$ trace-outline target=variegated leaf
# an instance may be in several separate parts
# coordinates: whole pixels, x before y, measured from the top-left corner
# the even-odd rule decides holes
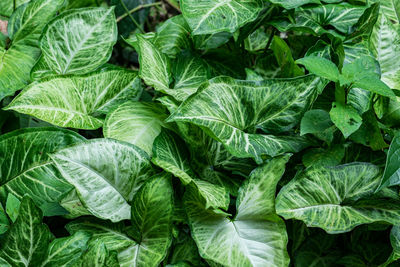
[[[81,76],[51,76],[42,80],[33,83],[23,90],[6,108],[7,109],[30,115],[58,126],[82,129],[96,129],[102,126],[103,122],[101,119],[95,117],[96,113],[106,113],[119,104],[127,100],[136,100],[140,97],[141,93],[140,81],[135,72],[117,68],[108,68],[108,69]]]
[[[379,196],[374,196],[375,191],[379,185],[381,178],[381,174],[380,170],[377,166],[367,163],[353,163],[334,167],[326,167],[320,166],[312,167],[299,176],[297,176],[285,186],[281,190],[276,199],[276,207],[277,213],[287,219],[293,218],[304,221],[310,227],[318,227],[322,228],[329,233],[340,233],[349,231],[358,225],[380,221],[382,221],[392,224],[400,224],[400,201],[388,199],[380,199]]]
[[[200,255],[207,260],[226,266],[255,266],[289,266],[289,257],[286,251],[286,247],[288,240],[284,222],[275,214],[274,201],[276,186],[284,171],[288,156],[274,159],[253,171],[248,181],[241,187],[236,205],[237,213],[233,219],[227,218],[225,214],[217,214],[207,210],[205,208],[196,192],[190,191],[185,194],[185,203],[193,238],[198,246]]]
[[[114,8],[104,9],[106,8],[82,8],[80,9],[74,9],[66,11],[49,23],[44,31],[41,41],[41,47],[45,61],[52,70],[59,74],[84,74],[95,70],[108,61],[111,55],[112,49],[117,40],[117,27],[114,12]]]
[[[103,129],[103,133],[106,138],[111,138],[131,143],[139,147],[145,151],[150,155],[152,155],[152,151],[154,139],[159,135],[163,126],[166,126],[164,121],[167,117],[167,114],[161,105],[155,103],[137,102],[126,102],[107,115]]]
[[[144,181],[148,179],[152,172],[149,159],[146,153],[137,147],[127,143],[109,139],[94,139],[85,143],[61,150],[51,156],[57,167],[65,179],[74,186],[81,201],[90,212],[97,217],[115,222],[130,218],[130,207],[129,203]]]
[[[223,143],[227,150],[237,157],[253,157],[259,162],[261,155],[275,156],[287,152],[296,152],[307,146],[307,142],[302,138],[289,136],[282,137],[272,135],[256,134],[256,128],[272,133],[279,133],[289,130],[297,124],[304,113],[311,105],[323,86],[320,79],[314,76],[304,76],[294,79],[277,79],[260,82],[235,80],[227,77],[221,77],[213,79],[202,85],[197,94],[186,101],[171,115],[168,121],[179,121],[192,123],[206,128],[210,136]]]
[[[182,13],[189,25],[194,35],[207,34],[212,34],[220,32],[228,32],[232,33],[247,23],[256,19],[263,6],[263,2],[260,0],[228,0],[230,1],[222,0],[182,0],[180,4],[181,4]]]
[[[49,203],[57,203],[72,188],[61,176],[49,158],[48,154],[68,146],[83,142],[85,139],[79,135],[71,131],[54,128],[33,128],[19,130],[0,136],[0,188],[4,189],[21,199],[27,193],[35,202],[39,206]]]
[[[387,18],[396,23],[400,23],[400,1],[398,0],[382,0],[381,2],[380,0],[381,9],[382,13],[386,15]]]

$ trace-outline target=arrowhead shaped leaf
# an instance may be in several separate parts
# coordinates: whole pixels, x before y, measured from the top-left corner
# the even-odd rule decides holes
[[[183,15],[191,28],[194,35],[207,34],[212,34],[220,32],[228,32],[232,33],[247,23],[256,19],[263,6],[262,0],[247,0],[243,1],[233,0],[228,1],[224,0],[200,0],[202,1],[194,0],[182,0],[180,4]]]
[[[166,171],[171,173],[175,176],[179,178],[184,185],[191,184],[199,190],[199,194],[206,200],[206,208],[210,207],[228,209],[229,203],[229,195],[227,190],[223,187],[198,179],[192,169],[189,162],[189,154],[185,147],[185,143],[173,133],[163,129],[159,136],[155,140],[153,148],[153,155],[152,162]]]
[[[196,192],[190,191],[185,194],[185,204],[193,237],[199,249],[200,255],[204,258],[225,266],[288,266],[290,260],[285,249],[288,241],[284,222],[279,217],[275,215],[274,206],[275,191],[277,183],[283,174],[288,156],[274,159],[253,171],[249,179],[240,189],[236,207],[237,213],[235,219],[229,219],[223,214],[217,214],[206,210]]]
[[[352,106],[346,105],[340,103],[334,102],[332,104],[332,108],[330,112],[330,117],[332,121],[339,129],[343,134],[346,139],[348,137],[359,129],[362,123],[362,118]]]
[[[108,61],[111,55],[112,49],[117,40],[117,27],[114,12],[114,8],[104,9],[106,8],[80,8],[66,11],[49,23],[44,31],[41,41],[41,47],[44,58],[50,68],[58,74],[84,74],[95,70]],[[59,43],[60,38],[65,41]]]
[[[167,114],[161,105],[155,103],[137,102],[126,102],[107,115],[103,129],[103,133],[106,138],[111,138],[131,143],[137,146],[147,152],[151,156],[154,139],[159,135],[163,126],[165,126],[164,120],[167,118]]]
[[[7,96],[14,94],[18,90],[24,87],[28,82],[30,78],[30,73],[32,68],[35,64],[40,55],[39,40],[41,32],[45,26],[63,4],[63,0],[39,0],[32,1],[25,5],[20,6],[10,19],[9,26],[9,31],[12,37],[12,42],[10,47],[7,51],[0,47],[0,100]]]
[[[96,113],[106,113],[122,102],[131,99],[135,100],[140,96],[141,92],[140,82],[135,72],[116,68],[109,69],[80,76],[70,76],[56,77],[52,76],[31,84],[22,91],[6,108],[30,115],[58,126],[85,129],[96,129],[102,126],[103,121],[93,116]]]
[[[340,74],[338,69],[336,65],[332,62],[331,61],[321,57],[314,56],[311,56],[300,59],[297,60],[296,63],[304,65],[308,71],[323,78],[325,78],[331,81],[338,82]]]
[[[397,200],[385,199],[381,199],[373,194],[379,185],[381,178],[381,174],[379,168],[371,164],[365,163],[355,163],[334,167],[328,167],[318,166],[309,168],[303,173],[295,178],[282,188],[276,199],[276,207],[277,213],[287,219],[293,218],[304,221],[310,227],[319,227],[330,233],[340,233],[349,231],[358,225],[380,221],[386,222],[392,224],[399,224],[400,220],[399,213],[400,202]]]
[[[13,225],[7,234],[5,239],[0,246],[0,258],[2,258],[12,266],[20,267],[33,266],[39,266],[46,257],[47,250],[51,237],[51,233],[46,225],[42,224],[42,213],[40,209],[36,207],[32,200],[26,195],[22,200],[19,215],[16,222]]]
[[[207,133],[219,141],[234,155],[238,157],[253,157],[260,161],[260,155],[265,154],[273,156],[288,152],[300,151],[307,143],[299,137],[278,137],[271,135],[254,134],[256,129],[261,129],[267,132],[279,133],[290,129],[296,125],[304,113],[312,104],[320,90],[320,79],[314,76],[305,76],[293,79],[283,79],[267,80],[262,82],[242,81],[226,77],[215,78],[202,85],[197,94],[187,100],[170,116],[169,121],[181,121],[193,123],[207,129]]]
[[[75,187],[81,201],[90,212],[97,217],[105,219],[109,219],[114,222],[130,218],[130,207],[129,203],[136,192],[152,172],[148,156],[145,152],[135,146],[122,142],[110,139],[94,139],[85,143],[61,150],[51,156],[64,178]]]
[[[27,193],[40,206],[46,203],[51,203],[58,202],[67,192],[71,190],[71,186],[63,180],[60,174],[52,163],[48,155],[62,148],[75,144],[83,142],[84,138],[77,134],[71,131],[54,128],[33,128],[19,130],[0,136],[0,171],[1,175],[0,182],[0,187],[10,192],[21,199]]]

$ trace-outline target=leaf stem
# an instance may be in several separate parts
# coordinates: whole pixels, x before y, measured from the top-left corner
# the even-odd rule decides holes
[[[119,22],[126,17],[127,17],[128,15],[139,29],[138,22],[130,15],[142,9],[149,7],[161,5],[162,3],[161,1],[153,3],[147,4],[139,5],[134,8],[130,10],[129,10],[123,2],[124,1],[120,0],[121,3],[126,12],[126,13],[122,15],[116,19],[117,23]]]
[[[176,1],[177,0],[166,0],[168,4],[179,12],[181,12],[179,5]]]

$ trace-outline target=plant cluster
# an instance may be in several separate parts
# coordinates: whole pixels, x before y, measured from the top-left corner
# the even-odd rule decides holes
[[[283,266],[398,266],[400,257],[400,124],[400,0],[172,0],[156,2],[152,0],[0,0],[0,266],[144,266],[194,267],[209,266],[248,267]]]

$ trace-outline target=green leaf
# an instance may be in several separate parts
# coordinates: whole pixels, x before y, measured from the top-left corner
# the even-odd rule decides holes
[[[27,193],[39,207],[46,203],[54,203],[59,201],[67,192],[71,190],[71,186],[64,180],[51,162],[48,153],[52,153],[62,148],[85,141],[85,139],[79,135],[71,131],[54,128],[33,128],[29,129],[22,129],[0,136],[0,173],[2,174],[0,180],[0,187],[11,193],[20,199]]]
[[[114,222],[130,218],[130,207],[129,203],[144,181],[148,179],[152,172],[149,160],[147,154],[136,146],[110,139],[94,139],[85,143],[61,150],[51,156],[62,175],[68,182],[74,186],[81,201],[90,212],[97,217],[104,219],[109,219]]]
[[[276,4],[280,5],[284,8],[287,9],[291,9],[299,7],[306,4],[318,4],[322,3],[318,0],[270,0],[270,2]]]
[[[6,50],[0,48],[0,100],[7,96],[12,95],[18,90],[26,86],[30,78],[30,73],[32,68],[35,64],[41,53],[39,46],[39,38],[42,31],[45,26],[56,13],[58,9],[62,6],[63,0],[38,0],[32,1],[25,5],[19,6],[15,14],[10,20],[9,28],[13,36],[11,46]]]
[[[223,143],[227,150],[237,157],[252,157],[259,161],[262,154],[274,156],[287,152],[292,152],[301,150],[307,144],[298,137],[284,137],[269,135],[256,134],[255,129],[261,129],[267,132],[279,133],[291,129],[297,124],[304,113],[311,105],[320,90],[320,79],[313,76],[305,76],[294,79],[285,79],[267,80],[262,82],[242,81],[226,77],[215,78],[202,85],[197,94],[188,99],[170,116],[169,121],[189,122],[205,128],[210,136]]]
[[[146,39],[141,35],[137,34],[137,44],[136,49],[138,53],[139,57],[139,65],[140,63],[139,75],[145,82],[148,85],[154,87],[155,90],[160,91],[165,93],[169,88],[169,84],[171,79],[170,68],[170,62],[169,58],[165,55],[150,41]]]
[[[119,254],[119,260],[129,266],[158,266],[167,254],[167,250],[171,244],[172,240],[173,194],[171,179],[170,175],[157,175],[145,183],[132,200],[132,225],[129,230],[130,232],[136,234],[132,237],[139,243],[135,246],[131,246]]]
[[[44,31],[41,41],[41,47],[44,59],[52,70],[59,74],[84,74],[95,70],[108,61],[111,55],[112,49],[117,40],[117,27],[114,12],[114,7],[108,9],[102,8],[86,8],[70,10],[64,12],[49,23]],[[65,41],[59,43],[60,38]]]
[[[6,213],[1,203],[0,204],[0,235],[1,235],[8,231],[10,224],[7,217]]]
[[[289,78],[293,77],[302,76],[304,75],[304,71],[297,65],[295,64],[290,48],[286,43],[284,40],[277,36],[274,36],[271,44],[271,48],[274,53],[276,59],[278,64],[281,68],[279,77],[285,77]]]
[[[380,1],[381,9],[382,13],[385,14],[386,17],[392,21],[393,21],[398,24],[400,23],[400,1],[398,0],[388,0],[384,1]]]
[[[158,136],[162,128],[166,126],[164,120],[168,117],[162,106],[155,103],[137,102],[126,102],[107,115],[103,129],[103,133],[106,138],[111,138],[131,143],[137,146],[147,152],[147,154],[152,155],[152,151],[154,139]]]
[[[22,0],[10,1],[6,0],[8,1],[1,1],[0,6],[0,16],[10,17],[12,15],[14,8],[14,2],[15,4],[15,8],[19,7],[19,6],[24,4],[27,2],[29,2],[29,0]]]
[[[293,218],[304,221],[310,227],[319,227],[330,233],[337,233],[348,232],[358,225],[375,222],[386,222],[392,224],[399,224],[399,201],[392,199],[383,199],[373,195],[374,191],[379,185],[381,178],[381,174],[379,168],[374,165],[366,163],[353,163],[334,167],[327,167],[319,166],[310,168],[300,175],[296,177],[283,187],[277,197],[276,202],[276,207],[277,213],[287,219]]]
[[[103,121],[93,116],[97,113],[106,113],[119,104],[127,100],[137,100],[141,94],[140,80],[136,77],[138,73],[118,68],[110,68],[104,70],[85,75],[77,76],[50,77],[33,83],[24,89],[6,108],[6,110],[14,110],[18,112],[30,115],[58,126],[82,129],[96,129],[102,126]]]
[[[394,26],[388,20],[385,15],[381,14],[378,19],[378,20],[373,29],[370,39],[370,47],[372,52],[376,58],[380,65],[382,75],[381,76],[382,81],[387,84],[390,88],[400,90],[400,37],[398,32]]]
[[[42,223],[42,213],[40,209],[36,207],[32,200],[26,195],[22,200],[20,208],[20,213],[16,221],[12,226],[0,246],[0,258],[2,258],[12,266],[19,266],[23,267],[28,266],[41,266],[42,261],[45,259],[49,242],[51,238],[51,234],[47,226]]]
[[[388,259],[383,266],[386,266],[393,262],[398,260],[399,258],[400,260],[400,227],[398,226],[393,226],[390,233],[390,241],[393,248],[393,251]]]
[[[320,165],[327,166],[335,166],[341,163],[341,162],[345,155],[345,149],[343,145],[336,145],[326,149],[320,148],[314,148],[309,150],[303,155],[302,160],[304,166],[307,167]]]
[[[309,134],[317,134],[325,131],[330,128],[333,124],[327,111],[319,109],[314,109],[316,110],[310,110],[305,113],[301,121],[300,128],[300,135]]]
[[[339,129],[343,134],[345,138],[349,137],[353,133],[359,129],[362,123],[362,118],[353,107],[336,102],[332,102],[332,108],[329,114],[332,121]]]
[[[190,29],[183,16],[182,15],[178,15],[171,18],[166,21],[157,29],[157,33],[153,43],[159,48],[161,52],[167,55],[173,59],[181,50],[185,49],[189,49],[192,47],[192,43],[189,37],[190,35]]]
[[[290,260],[285,249],[288,241],[284,223],[279,217],[275,215],[274,201],[276,186],[284,171],[288,157],[284,156],[272,160],[253,171],[250,177],[240,189],[236,205],[237,213],[234,219],[226,218],[226,214],[219,214],[206,210],[196,192],[188,191],[185,195],[185,203],[192,235],[199,249],[200,255],[205,259],[227,266],[288,266]]]
[[[117,253],[114,251],[109,251],[106,247],[101,241],[95,240],[91,240],[89,243],[89,248],[82,256],[79,261],[76,265],[82,267],[86,266],[101,267],[120,267],[118,260]]]
[[[192,30],[192,34],[196,35],[205,34],[212,34],[220,32],[228,32],[232,33],[234,32],[247,23],[254,21],[257,17],[263,6],[262,0],[252,0],[240,1],[236,0],[228,1],[220,0],[216,1],[208,0],[196,1],[198,0],[183,0],[180,2],[182,13],[186,20]]]
[[[400,154],[400,135],[397,134],[393,139],[390,145],[389,150],[387,156],[384,174],[383,175],[381,183],[378,190],[382,189],[382,188],[390,186],[399,185],[400,183],[400,170],[399,166]]]
[[[331,81],[338,82],[340,74],[338,69],[336,65],[332,62],[322,57],[311,56],[296,60],[296,63],[300,64],[305,66],[308,71],[323,78],[325,78]]]
[[[10,192],[7,197],[6,204],[6,210],[7,214],[10,218],[12,222],[15,222],[18,217],[19,213],[20,203],[21,203],[19,199],[12,194]]]
[[[189,163],[189,159],[190,157],[188,152],[185,148],[185,143],[177,136],[171,132],[166,130],[162,130],[159,136],[154,141],[152,162],[166,171],[171,173],[175,176],[179,178],[184,185],[191,184],[199,190],[200,195],[206,200],[206,208],[212,207],[213,208],[219,208],[228,209],[229,203],[229,196],[228,192],[224,187],[209,183],[209,182],[200,180],[195,174]]]
[[[56,266],[71,266],[76,263],[87,247],[87,243],[90,238],[90,234],[83,232],[76,232],[74,235],[67,237],[55,239],[54,241],[50,243],[47,256],[43,262],[41,266],[45,267]]]

